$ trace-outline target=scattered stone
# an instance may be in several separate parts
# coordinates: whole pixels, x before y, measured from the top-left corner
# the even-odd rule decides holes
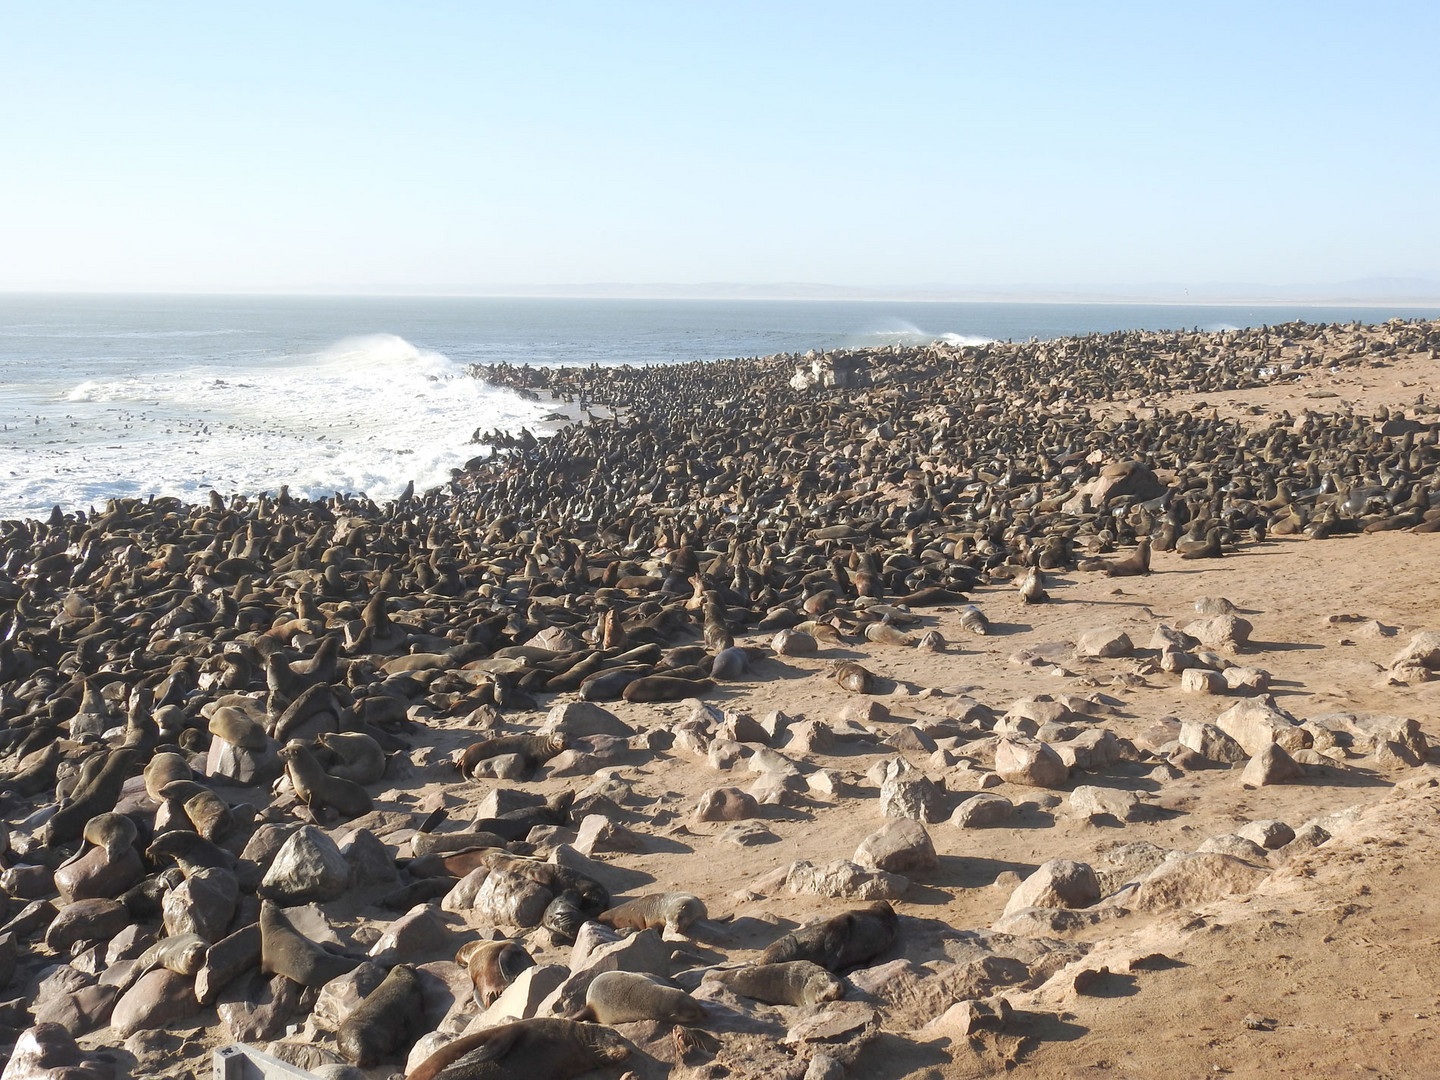
[[[1000,796],[991,794],[978,794],[963,801],[956,809],[950,819],[950,823],[959,828],[984,828],[1004,825],[1013,821],[1016,816],[1016,809],[1010,800]]]
[[[1244,768],[1241,779],[1244,785],[1250,787],[1259,787],[1305,778],[1305,769],[1293,757],[1277,744],[1270,744],[1257,753]]]
[[[1064,859],[1053,859],[1044,863],[1015,889],[1006,905],[1003,914],[1008,915],[1026,907],[1082,908],[1097,903],[1101,898],[1099,881],[1092,867],[1087,864]]]
[[[887,871],[912,877],[935,870],[939,864],[931,838],[923,826],[917,820],[899,819],[888,822],[860,843],[852,860],[863,867]]]
[[[995,771],[1005,782],[1029,787],[1054,788],[1062,786],[1068,778],[1068,770],[1056,752],[1046,744],[1027,738],[1011,736],[1000,740],[995,753]]]
[[[1075,649],[1077,655],[1084,657],[1101,658],[1115,658],[1129,655],[1134,649],[1132,641],[1124,631],[1113,627],[1102,627],[1085,631],[1078,638]]]

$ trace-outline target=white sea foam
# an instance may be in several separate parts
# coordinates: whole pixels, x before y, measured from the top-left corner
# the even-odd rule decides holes
[[[978,346],[990,343],[995,339],[986,336],[967,335],[951,332],[934,333],[907,322],[896,322],[892,328],[876,331],[871,336],[875,339],[877,344],[891,344],[916,345],[940,342],[954,346]]]
[[[452,470],[484,449],[469,442],[476,429],[514,430],[533,425],[551,409],[476,380],[443,354],[419,348],[400,337],[385,334],[345,339],[315,353],[273,357],[243,366],[197,366],[86,380],[57,395],[54,409],[23,418],[11,415],[0,439],[0,505],[7,514],[44,515],[53,504],[80,509],[114,496],[178,495],[194,501],[214,489],[252,493],[288,484],[293,493],[317,498],[337,491],[364,492],[379,500],[395,496],[413,479],[420,490],[448,482]]]

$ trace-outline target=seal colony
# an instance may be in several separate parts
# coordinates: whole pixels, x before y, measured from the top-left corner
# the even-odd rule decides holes
[[[1073,1041],[1077,1014],[1104,1038],[1104,1016],[1165,993],[1215,906],[1304,880],[1389,805],[1371,787],[1430,814],[1427,682],[1440,667],[1440,637],[1417,622],[1433,610],[1440,553],[1440,419],[1419,384],[1405,407],[1344,404],[1328,387],[1401,365],[1434,380],[1440,322],[1393,322],[1373,327],[1288,325],[1222,333],[1129,333],[1031,343],[901,348],[638,369],[480,369],[476,375],[592,414],[546,438],[511,437],[438,489],[379,505],[363,497],[113,501],[103,510],[0,523],[0,1036],[12,1054],[3,1078],[198,1074],[211,1047],[244,1040],[325,1076],[754,1076],[990,1075]],[[1397,627],[1343,609],[1318,628],[1268,623],[1265,606],[1302,587],[1296,566],[1411,559],[1425,580],[1347,593],[1420,632],[1388,644]],[[1333,635],[1378,664],[1362,681],[1304,655],[1310,637]],[[1287,392],[1317,407],[1265,406]]]

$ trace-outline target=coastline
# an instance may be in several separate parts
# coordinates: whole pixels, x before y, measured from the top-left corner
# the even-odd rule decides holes
[[[617,1023],[643,1080],[703,1069],[802,1078],[825,1057],[854,1077],[1069,1075],[1076,1060],[1121,1062],[1143,1076],[1196,1067],[1258,1077],[1291,1068],[1298,1054],[1319,1074],[1404,1054],[1420,1070],[1436,1059],[1424,1038],[1435,919],[1406,899],[1440,867],[1432,740],[1440,735],[1436,664],[1395,661],[1440,605],[1437,538],[1422,529],[1440,507],[1440,415],[1422,395],[1436,372],[1440,322],[1364,329],[1115,334],[1030,343],[850,350],[648,368],[532,368],[551,434],[472,469],[452,497],[426,491],[392,505],[265,499],[117,504],[99,517],[0,531],[0,711],[9,854],[5,916],[16,948],[9,1030],[17,1039],[46,1008],[78,1028],[84,1054],[114,1053],[137,1074],[204,1071],[209,1050],[243,1036],[309,1068],[338,1063],[336,1027],[397,958],[419,966],[426,1031],[367,1076],[410,1070],[453,1035],[542,1009],[543,993],[518,992],[482,1012],[456,950],[493,932],[509,936],[573,992],[584,955],[551,926],[478,898],[473,868],[444,867],[443,890],[398,910],[381,904],[401,887],[420,897],[426,853],[522,819],[527,825],[483,866],[498,879],[529,855],[592,877],[618,900],[661,890],[693,893],[710,913],[693,935],[666,933],[655,964],[709,1010],[688,1044],[665,1022]],[[99,1019],[61,1000],[133,960],[81,929],[73,951],[53,927],[70,902],[52,886],[61,859],[97,845],[45,837],[45,811],[80,763],[134,753],[108,807],[154,830],[202,831],[189,787],[151,791],[138,766],[173,748],[185,778],[223,801],[230,825],[214,837],[241,885],[206,954],[259,917],[258,882],[307,822],[343,856],[346,883],[294,916],[303,935],[378,962],[305,992],[242,964],[225,992],[200,1005],[195,972],[159,975],[179,1005],[145,1013],[126,988]],[[887,896],[898,916],[898,940],[846,969],[845,998],[806,1006],[762,1005],[699,977],[706,968],[754,962],[781,933]],[[306,806],[276,770],[281,746],[340,729],[372,738],[385,755],[362,814]],[[685,681],[671,700],[600,700],[603,714],[579,708],[577,663],[609,664],[643,650],[652,677]],[[1017,891],[1053,858],[1087,866],[1099,896]],[[479,750],[492,736],[558,733],[564,748],[544,759]],[[1393,995],[1384,1026],[1367,1013],[1315,1020],[1341,991]],[[1295,768],[1286,780],[1246,786],[1266,730]],[[1048,778],[1006,767],[1005,747],[1048,747],[1064,768]],[[1201,639],[1205,596],[1229,599],[1228,636]],[[130,899],[123,920],[157,936],[181,924]],[[887,854],[869,838],[899,822],[927,839]],[[850,660],[874,674],[868,694],[843,689],[831,670]],[[286,709],[322,683],[333,704],[305,716]],[[717,787],[744,816],[696,815]],[[537,797],[585,808],[529,822]],[[1279,821],[1298,837],[1271,846],[1252,825]],[[982,827],[960,811],[984,796],[998,816]],[[716,626],[739,646],[717,678]],[[1027,604],[1016,585],[1040,568],[1043,600]],[[134,858],[149,881],[167,864],[140,844]],[[1111,574],[1145,544],[1149,574]],[[808,652],[776,651],[780,632],[811,637]],[[56,771],[34,790],[29,778],[39,752]],[[1155,886],[1165,866],[1197,868],[1193,877]],[[621,640],[605,642],[605,611],[621,611]],[[300,901],[295,881],[270,882],[271,895]],[[1215,530],[1215,558],[1190,558]],[[1189,516],[1162,541],[1173,507]]]

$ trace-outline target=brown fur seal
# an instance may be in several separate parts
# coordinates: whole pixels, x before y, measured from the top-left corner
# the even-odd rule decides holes
[[[77,787],[71,800],[60,805],[42,830],[42,841],[47,847],[80,839],[86,824],[93,816],[114,810],[129,768],[136,756],[134,749],[122,747],[111,751],[103,759],[103,764],[91,774],[89,782]]]
[[[135,975],[139,975],[158,966],[181,975],[190,976],[196,974],[205,959],[210,943],[198,934],[188,933],[181,935],[162,938],[142,954]]]
[[[169,783],[175,780],[190,780],[193,776],[191,767],[182,755],[172,752],[156,753],[144,770],[144,779],[147,795],[156,802],[162,802],[161,790]]]
[[[652,675],[635,680],[626,686],[622,695],[623,700],[634,703],[676,701],[691,697],[697,697],[713,689],[716,685],[712,679],[684,679],[661,675]]]
[[[835,665],[834,674],[836,682],[845,690],[856,693],[871,693],[874,686],[874,675],[859,664],[852,661],[843,661]]]
[[[328,806],[335,808],[343,817],[354,817],[370,812],[373,808],[371,797],[358,784],[327,774],[304,743],[292,742],[279,749],[279,755],[285,763],[286,771],[298,797],[315,813]]]
[[[678,892],[649,894],[612,908],[599,915],[596,921],[617,929],[661,929],[673,933],[683,933],[698,920],[707,918],[707,911],[702,901],[692,895]]]
[[[462,946],[455,956],[455,962],[466,967],[473,984],[475,1000],[483,1008],[488,1008],[511,982],[526,968],[534,966],[535,962],[521,943],[505,940],[501,941],[479,941],[469,942]]]
[[[695,1023],[707,1016],[704,1006],[685,991],[668,985],[651,975],[620,970],[603,971],[594,977],[587,987],[584,1008],[571,1019],[593,1019],[599,1023],[609,1025],[649,1020],[671,1023]]]
[[[1140,541],[1134,552],[1127,558],[1108,565],[1105,570],[1108,577],[1135,576],[1150,574],[1150,564],[1151,544],[1148,537]]]
[[[608,1027],[554,1018],[532,1018],[461,1036],[440,1048],[406,1076],[405,1080],[506,1080],[564,1080],[626,1059],[632,1051],[622,1038]]]
[[[86,822],[83,832],[83,840],[105,850],[108,857],[113,860],[119,858],[134,847],[138,835],[138,831],[133,821],[125,815],[111,812],[94,816]]]
[[[328,768],[330,775],[361,785],[378,782],[384,774],[386,759],[384,751],[376,740],[363,732],[323,732],[317,735],[317,742],[327,750],[331,751],[340,760]]]
[[[479,762],[497,756],[513,754],[519,755],[527,761],[530,769],[543,763],[565,750],[564,738],[556,735],[526,734],[517,734],[493,737],[473,743],[461,752],[456,763],[461,774],[470,777]]]
[[[401,964],[392,968],[384,980],[350,1014],[340,1026],[336,1038],[340,1053],[361,1068],[367,1068],[388,1060],[403,1059],[404,1054],[423,1031],[424,1011],[420,983],[412,967]]]
[[[811,1005],[839,999],[844,995],[846,984],[842,979],[820,965],[807,960],[754,964],[739,968],[714,972],[707,976],[738,995],[773,1005]]]
[[[268,743],[268,737],[262,724],[233,707],[222,707],[215,710],[208,723],[209,733],[234,746],[255,750],[264,750]]]
[[[809,959],[835,973],[859,965],[883,953],[894,943],[898,928],[898,918],[888,901],[878,901],[784,935],[765,949],[760,959],[763,964]]]
[[[261,944],[261,971],[266,974],[280,974],[304,986],[319,987],[358,966],[360,960],[333,954],[295,930],[278,906],[268,900],[262,900],[260,914]]]

